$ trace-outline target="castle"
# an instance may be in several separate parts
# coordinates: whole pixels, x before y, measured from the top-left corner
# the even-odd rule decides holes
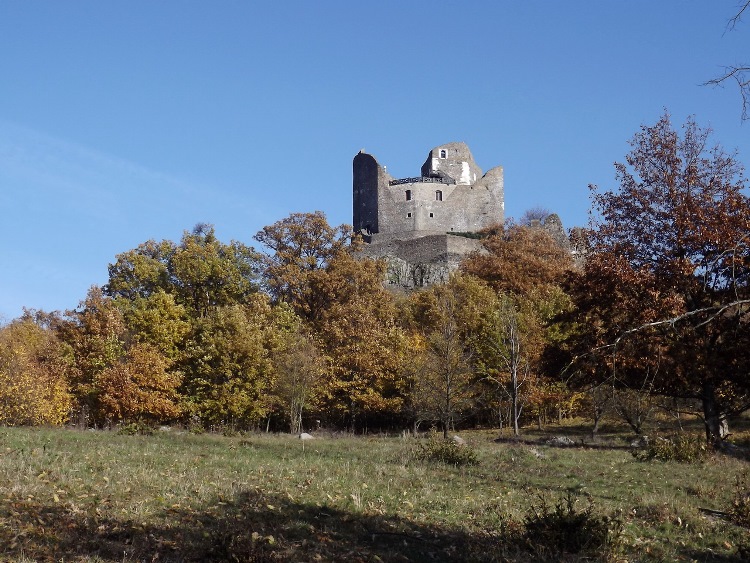
[[[398,179],[392,178],[374,157],[361,151],[353,159],[353,230],[362,234],[366,242],[363,255],[373,258],[384,258],[388,264],[387,281],[391,285],[409,288],[444,282],[469,253],[483,251],[479,240],[464,236],[504,222],[504,197],[503,168],[498,166],[483,174],[465,143],[449,143],[433,148],[422,166],[420,176]]]

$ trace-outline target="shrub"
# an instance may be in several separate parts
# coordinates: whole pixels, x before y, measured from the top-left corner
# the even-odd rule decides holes
[[[690,463],[704,460],[710,455],[711,450],[705,438],[701,435],[679,434],[676,436],[667,438],[663,437],[657,437],[653,440],[649,440],[646,446],[641,449],[633,450],[633,456],[640,461],[648,461],[654,459],[665,461],[675,461],[685,463]]]
[[[416,454],[416,458],[423,461],[434,461],[456,466],[471,465],[478,465],[479,461],[475,452],[465,444],[459,444],[452,440],[434,437],[430,437],[425,444],[419,444]]]
[[[622,530],[622,521],[595,513],[593,501],[588,496],[586,508],[582,509],[577,508],[578,498],[573,493],[569,492],[553,506],[546,497],[540,496],[537,503],[533,504],[524,521],[525,530],[523,536],[526,545],[539,559],[557,556],[564,554],[582,554],[605,555],[613,553],[619,543]]]
[[[729,517],[731,521],[738,525],[746,528],[750,528],[750,490],[748,487],[748,475],[746,471],[737,476],[735,484],[735,491],[732,501],[732,505],[729,511]]]
[[[119,425],[117,432],[120,435],[144,435],[149,436],[154,434],[154,426],[148,422],[142,421],[133,421],[135,422],[126,423]]]

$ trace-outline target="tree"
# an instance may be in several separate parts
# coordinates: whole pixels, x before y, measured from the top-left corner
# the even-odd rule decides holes
[[[396,319],[397,312],[393,296],[383,288],[384,263],[366,259],[357,259],[349,251],[342,251],[325,268],[308,277],[309,285],[305,292],[307,302],[315,304],[316,316],[307,321],[309,329],[319,340],[330,367],[321,400],[321,406],[329,416],[354,429],[367,423],[392,424],[402,407],[404,394],[404,383],[401,375],[404,358],[406,338]]]
[[[487,370],[488,376],[496,382],[510,400],[514,435],[520,435],[519,422],[523,410],[522,395],[522,388],[530,383],[531,375],[531,368],[523,331],[523,322],[522,315],[514,299],[508,296],[503,296],[493,311],[493,325],[492,330],[488,332],[486,339],[487,343],[498,360],[499,374],[493,375],[493,370]],[[501,378],[500,374],[508,376]]]
[[[250,247],[235,241],[225,244],[217,239],[213,225],[199,224],[190,232],[184,232],[179,244],[169,241],[148,241],[131,250],[117,256],[115,263],[109,265],[109,280],[103,291],[108,296],[133,301],[137,298],[147,299],[160,291],[173,296],[175,303],[184,306],[192,317],[205,317],[212,308],[242,302],[258,290],[257,280],[260,268],[260,256]]]
[[[746,64],[741,63],[739,64],[724,66],[724,72],[719,76],[706,82],[706,85],[720,86],[727,82],[735,82],[741,95],[742,103],[742,120],[744,121],[750,118],[748,112],[750,109],[750,66]],[[741,20],[743,15],[750,7],[750,0],[747,0],[739,4],[738,10],[735,14],[729,21],[727,25],[727,30],[734,30]]]
[[[481,390],[479,379],[475,374],[475,352],[486,323],[485,314],[496,298],[490,288],[475,277],[464,275],[453,275],[447,284],[433,286],[413,296],[413,318],[418,320],[415,327],[423,333],[424,343],[423,359],[409,359],[423,368],[415,375],[422,379],[412,384],[412,392],[416,394],[410,401],[415,405],[419,405],[424,414],[429,414],[432,419],[440,423],[445,438],[456,423],[476,410],[478,395]]]
[[[326,268],[334,258],[343,252],[357,249],[360,243],[349,225],[330,226],[322,212],[318,211],[312,213],[293,213],[288,217],[264,228],[253,237],[272,251],[264,257],[264,281],[275,300],[289,303],[299,315],[307,319],[315,318],[321,309],[308,298],[309,276]]]
[[[526,226],[511,225],[502,228],[482,241],[487,252],[483,254],[475,254],[466,259],[461,266],[462,271],[483,280],[499,293],[511,293],[523,296],[538,287],[547,287],[559,285],[568,271],[573,267],[573,261],[570,253],[559,245],[543,228]]]
[[[257,280],[260,267],[260,256],[251,248],[234,240],[227,244],[222,243],[216,238],[213,226],[198,224],[191,233],[184,233],[180,244],[171,257],[169,268],[178,301],[202,317],[206,317],[212,308],[242,303],[258,290]]]
[[[0,329],[0,423],[8,425],[62,425],[68,420],[72,406],[72,397],[69,390],[68,379],[73,363],[70,349],[58,339],[54,331],[40,318],[40,314],[26,311],[23,316]]]
[[[616,164],[618,189],[603,191],[592,185],[594,220],[589,238],[590,248],[583,273],[577,278],[574,291],[579,313],[578,367],[589,375],[612,378],[616,386],[638,388],[650,377],[654,393],[701,400],[708,440],[720,440],[725,419],[748,408],[750,404],[747,309],[743,299],[748,296],[750,208],[740,164],[719,147],[708,148],[709,130],[699,128],[692,118],[687,120],[681,137],[674,129],[666,112],[654,126],[643,126],[633,139],[625,164]]]
[[[179,372],[172,369],[172,360],[153,343],[135,337],[129,332],[121,309],[114,300],[104,295],[100,288],[93,287],[77,310],[67,312],[66,318],[57,323],[57,329],[62,339],[71,346],[75,360],[75,367],[70,376],[71,390],[78,403],[81,418],[99,425],[142,419],[157,421],[175,419],[180,413],[177,391],[181,378]]]
[[[546,410],[552,401],[560,397],[559,388],[543,375],[541,358],[546,349],[565,339],[569,329],[554,320],[557,315],[570,307],[570,299],[561,288],[562,282],[575,265],[570,251],[557,242],[543,226],[532,224],[526,225],[507,225],[493,233],[483,241],[487,253],[471,255],[461,266],[463,271],[484,280],[498,293],[493,306],[486,304],[490,315],[483,334],[477,345],[477,365],[486,382],[492,385],[501,420],[506,400],[510,402],[510,417],[515,433],[519,433],[519,422],[525,406],[535,407],[541,423]],[[537,209],[534,214],[540,217],[545,211]]]
[[[538,222],[544,221],[551,213],[547,208],[540,206],[536,206],[526,210],[519,221],[522,226],[530,226]]]
[[[93,383],[97,392],[97,411],[104,418],[112,423],[147,420],[154,422],[173,420],[180,416],[178,389],[181,379],[179,374],[169,370],[170,362],[152,345],[138,343],[130,347],[120,361],[108,366],[96,375]]]
[[[282,344],[274,353],[272,357],[273,364],[276,372],[275,377],[274,394],[279,400],[290,425],[290,432],[294,434],[302,431],[303,415],[321,390],[322,373],[325,367],[317,347],[313,339],[304,332],[301,323],[297,319],[281,337]]]
[[[181,390],[188,413],[199,418],[205,424],[246,428],[253,427],[269,414],[272,406],[273,372],[270,356],[278,345],[278,329],[273,310],[266,295],[256,293],[244,304],[229,305],[213,308],[208,315],[196,321],[194,329],[185,346],[180,365],[185,375]]]

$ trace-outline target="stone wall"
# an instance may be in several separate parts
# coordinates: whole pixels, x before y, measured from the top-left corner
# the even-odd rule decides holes
[[[410,289],[447,281],[451,273],[457,270],[462,260],[473,252],[486,253],[479,240],[447,234],[435,235],[406,239],[384,237],[364,247],[361,255],[375,259],[385,259],[387,266],[386,282],[389,286]]]

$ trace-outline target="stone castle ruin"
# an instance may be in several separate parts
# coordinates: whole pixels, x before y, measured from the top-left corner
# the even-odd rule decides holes
[[[353,163],[353,225],[355,231],[361,233],[367,243],[362,254],[372,258],[384,258],[388,265],[388,284],[405,288],[412,288],[447,281],[450,274],[469,253],[483,250],[479,241],[465,236],[504,221],[503,168],[498,166],[484,174],[475,162],[467,145],[463,143],[450,143],[433,148],[422,166],[420,176],[398,179],[391,177],[374,157],[361,151],[355,157]]]
[[[445,282],[464,258],[473,252],[485,252],[480,241],[470,235],[504,222],[504,190],[503,169],[500,165],[484,173],[475,162],[467,144],[459,142],[441,145],[431,150],[421,169],[420,176],[399,179],[391,177],[372,155],[360,151],[353,159],[353,230],[362,234],[367,244],[361,254],[374,259],[385,259],[387,263],[387,284],[406,289]],[[551,215],[540,225],[550,231],[554,238],[567,242],[567,238],[557,215]]]

